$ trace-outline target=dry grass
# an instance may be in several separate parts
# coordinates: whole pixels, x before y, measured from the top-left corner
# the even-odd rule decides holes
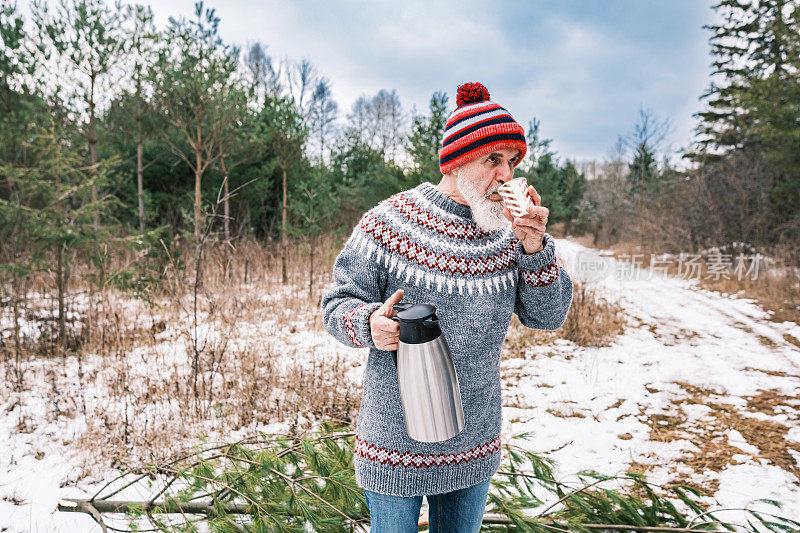
[[[760,369],[748,366],[741,369],[744,371],[756,371],[764,373],[768,375],[774,376],[787,377],[791,377],[800,379],[800,375],[796,374],[792,374],[782,371],[770,370]]]
[[[677,461],[688,467],[694,476],[702,477],[705,472],[720,472],[731,465],[742,464],[749,459],[762,459],[796,476],[800,486],[800,469],[790,450],[800,453],[800,444],[786,438],[790,427],[800,422],[800,399],[772,390],[762,390],[757,395],[743,397],[747,401],[745,413],[741,408],[724,401],[724,392],[700,387],[684,382],[677,382],[684,393],[671,401],[671,410],[666,413],[646,413],[642,407],[637,417],[650,427],[649,441],[670,442],[677,440],[687,440],[697,447],[696,451],[686,453]],[[715,478],[701,483],[690,480],[684,473],[676,473],[669,482],[689,484],[711,493],[716,492],[719,482]],[[700,424],[686,416],[682,406],[703,405],[710,409]],[[728,433],[731,429],[738,431],[748,444],[758,449],[751,454],[729,442]],[[787,417],[789,425],[748,415],[747,412],[764,414],[769,416],[782,415]]]
[[[308,250],[302,243],[291,243],[287,267],[288,283],[282,284],[278,243],[237,242],[229,264],[224,248],[208,246],[204,251],[203,280],[195,302],[192,251],[189,247],[180,251],[187,268],[178,268],[177,261],[165,265],[162,284],[147,302],[109,288],[98,292],[82,281],[91,271],[84,265],[74,265],[67,297],[68,355],[64,360],[55,355],[55,305],[52,280],[45,276],[32,281],[26,290],[44,296],[23,302],[29,325],[41,334],[27,339],[18,362],[12,354],[13,345],[3,344],[6,377],[0,391],[10,397],[20,432],[32,432],[51,422],[67,423],[71,430],[64,432],[60,444],[75,450],[84,449],[85,473],[90,473],[95,465],[122,465],[157,460],[205,435],[223,436],[279,424],[291,433],[306,431],[320,418],[354,422],[362,393],[353,373],[361,363],[324,332],[320,304],[322,293],[331,279],[331,268],[345,238],[332,236],[324,238],[315,251],[313,285],[309,291],[310,269]],[[514,316],[505,347],[524,354],[529,345],[544,345],[562,337],[584,345],[601,345],[621,331],[621,309],[576,283],[572,308],[564,327],[554,332],[526,329]],[[122,268],[137,257],[116,257],[108,268]],[[20,375],[21,390],[13,390],[16,374]]]
[[[609,346],[614,338],[624,332],[626,317],[620,305],[607,298],[599,288],[573,279],[573,300],[571,309],[565,322],[558,331],[560,337],[574,342],[580,346],[589,347]],[[557,238],[565,238],[564,222],[548,225],[548,233]],[[592,236],[589,234],[576,237],[570,235],[569,239],[590,248]]]
[[[740,279],[732,275],[729,280],[721,276],[718,280],[714,277],[701,279],[701,284],[704,288],[721,292],[727,294],[740,294],[756,300],[766,309],[772,312],[770,319],[779,322],[788,321],[800,323],[800,270],[797,265],[792,262],[792,258],[797,256],[796,252],[784,247],[771,249],[764,252],[775,262],[767,264],[763,271],[757,273],[754,280],[747,276]]]
[[[561,329],[563,338],[574,342],[580,346],[609,346],[614,338],[624,332],[625,315],[619,304],[606,298],[597,288],[574,280],[573,299],[572,306],[566,320]]]
[[[79,281],[86,272],[74,267],[68,301],[70,341],[67,358],[54,357],[52,320],[36,318],[55,315],[53,297],[28,300],[26,313],[32,326],[38,324],[41,335],[23,344],[24,355],[17,364],[9,352],[14,346],[4,345],[7,378],[3,383],[3,393],[15,398],[10,408],[16,410],[19,430],[26,433],[52,421],[67,422],[73,431],[65,432],[61,442],[70,448],[87,450],[87,474],[92,462],[117,465],[158,459],[203,435],[223,435],[235,431],[251,431],[269,424],[285,424],[295,433],[309,428],[316,419],[337,419],[349,424],[357,414],[361,393],[352,375],[354,363],[351,357],[330,346],[324,336],[300,343],[296,335],[322,330],[320,296],[330,278],[330,267],[342,242],[330,237],[317,252],[314,285],[309,293],[308,257],[300,245],[291,247],[287,285],[280,282],[281,265],[277,245],[239,242],[227,276],[225,272],[225,250],[209,248],[205,251],[204,282],[196,301],[197,331],[195,325],[192,265],[184,271],[167,267],[164,282],[151,298],[152,306],[111,289],[93,293]],[[50,280],[43,278],[30,285],[29,290],[49,295]],[[15,374],[20,373],[22,390],[11,389]],[[117,268],[130,258],[119,257]],[[197,360],[197,380],[191,369]],[[191,257],[191,251],[183,250],[183,257]]]
[[[558,406],[551,408],[547,408],[546,411],[552,415],[561,418],[585,418],[586,415],[572,406],[563,405],[565,406]]]
[[[504,348],[511,357],[521,357],[525,359],[530,359],[533,355],[529,348],[537,346],[544,346],[550,344],[556,339],[560,337],[560,330],[551,331],[530,329],[525,327],[519,320],[515,313],[512,317],[505,339]]]
[[[719,487],[719,480],[713,479],[702,483],[698,483],[690,479],[684,473],[679,473],[673,477],[671,481],[663,485],[667,486],[686,485],[699,490],[708,495],[716,493]],[[652,466],[636,461],[632,461],[625,472],[631,473],[640,474],[647,476],[650,472]],[[640,485],[630,485],[627,490],[634,496],[644,499],[648,497],[647,493]],[[702,509],[707,510],[712,507],[709,503],[698,499],[697,503]],[[630,434],[626,433],[619,437],[628,440],[623,437]]]
[[[579,346],[589,347],[609,346],[617,336],[623,334],[626,317],[620,305],[609,299],[598,289],[573,279],[573,297],[571,306],[564,323],[559,329],[550,331],[531,329],[522,325],[517,316],[513,316],[507,335],[505,345],[509,352],[527,357],[530,347],[547,345],[558,339],[565,339],[573,342]]]

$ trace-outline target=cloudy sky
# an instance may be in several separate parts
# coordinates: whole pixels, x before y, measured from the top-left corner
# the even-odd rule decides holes
[[[258,40],[268,45],[267,52],[275,58],[308,59],[331,81],[333,96],[345,113],[360,94],[373,95],[381,89],[396,89],[405,111],[427,112],[429,99],[436,90],[446,91],[454,108],[457,84],[478,80],[486,85],[494,101],[505,107],[526,128],[532,117],[540,120],[542,134],[563,159],[585,160],[606,158],[618,135],[631,131],[641,106],[651,110],[657,118],[672,120],[673,132],[665,146],[677,150],[689,144],[696,121],[691,115],[702,108],[698,98],[707,87],[709,74],[708,31],[701,27],[715,19],[708,0],[559,0],[509,0],[504,2],[384,0],[227,0],[223,2],[206,2],[221,18],[220,31],[225,39],[243,46]],[[158,25],[164,27],[169,16],[192,16],[193,0],[160,0],[152,4]]]

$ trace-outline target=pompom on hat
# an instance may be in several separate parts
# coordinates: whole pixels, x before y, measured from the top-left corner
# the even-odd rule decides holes
[[[527,153],[527,145],[524,134],[524,130],[504,108],[491,101],[489,92],[483,84],[476,82],[459,85],[457,89],[456,107],[447,120],[439,153],[441,174],[446,174],[451,170],[473,159],[490,153],[498,148],[507,147],[520,149],[520,154],[514,166],[518,165]]]

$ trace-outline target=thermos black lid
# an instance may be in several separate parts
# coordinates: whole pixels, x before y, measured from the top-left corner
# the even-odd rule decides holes
[[[401,321],[408,322],[414,322],[423,320],[435,316],[436,309],[433,305],[425,303],[419,303],[421,304],[416,304],[406,308],[397,312],[397,316]],[[402,302],[393,306],[397,309],[401,309]]]
[[[398,311],[395,320],[400,321],[400,335],[399,340],[407,344],[419,344],[431,341],[439,337],[441,333],[435,306],[426,303],[414,304],[410,304],[401,302],[392,306]]]

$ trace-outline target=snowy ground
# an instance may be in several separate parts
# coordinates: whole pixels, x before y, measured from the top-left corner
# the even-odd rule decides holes
[[[625,277],[624,265],[561,238],[557,243],[558,254],[574,278],[582,277],[587,260],[609,269],[605,275],[591,277],[611,298],[619,300],[631,319],[624,335],[605,348],[580,348],[562,339],[552,345],[532,347],[527,354],[504,354],[504,437],[532,430],[535,451],[552,451],[562,477],[586,468],[613,475],[635,467],[657,483],[682,478],[714,488],[716,501],[723,507],[758,506],[750,503],[758,497],[784,502],[784,515],[800,519],[800,482],[797,476],[800,460],[800,350],[787,339],[800,339],[798,324],[771,322],[767,313],[751,301],[701,290],[691,281],[644,273]],[[0,531],[72,532],[101,531],[88,516],[52,513],[60,497],[85,497],[113,472],[96,472],[83,478],[79,458],[71,455],[62,437],[77,431],[72,420],[36,424],[33,433],[19,433],[9,400],[0,399]],[[324,333],[307,333],[301,338],[315,345],[348,352]],[[355,361],[364,361],[362,350],[350,350]],[[709,466],[696,476],[689,475],[697,464]]]
[[[506,408],[503,417],[508,432],[535,431],[538,450],[559,449],[552,454],[565,474],[587,467],[609,474],[626,471],[633,461],[654,467],[646,473],[653,482],[676,479],[676,474],[692,472],[675,460],[703,453],[725,455],[725,443],[739,450],[724,469],[687,477],[703,486],[719,487],[714,496],[722,507],[760,508],[750,503],[757,498],[769,498],[783,502],[786,517],[800,518],[800,481],[797,476],[800,454],[800,349],[787,339],[800,339],[800,326],[790,322],[770,322],[768,313],[751,301],[698,289],[696,282],[640,271],[631,275],[625,265],[569,241],[558,240],[557,249],[574,278],[590,270],[576,265],[594,262],[607,263],[606,276],[583,275],[604,288],[607,295],[621,302],[632,323],[610,348],[577,349],[568,342],[559,342],[531,361],[511,357],[504,360],[508,368],[523,367],[525,377],[505,390],[507,399],[520,396],[524,409]],[[748,427],[750,419],[763,422],[755,427],[775,429],[773,438],[763,442],[774,449],[786,429],[781,457],[794,474],[776,465],[737,431],[725,427],[735,417],[725,416],[720,425],[719,410],[703,404],[726,407],[729,403],[733,411],[745,419],[740,425]],[[653,440],[648,418],[676,423],[678,439]],[[685,401],[690,391],[707,391],[695,400]],[[708,442],[726,436],[727,443]],[[763,408],[762,404],[774,405],[773,409]]]

